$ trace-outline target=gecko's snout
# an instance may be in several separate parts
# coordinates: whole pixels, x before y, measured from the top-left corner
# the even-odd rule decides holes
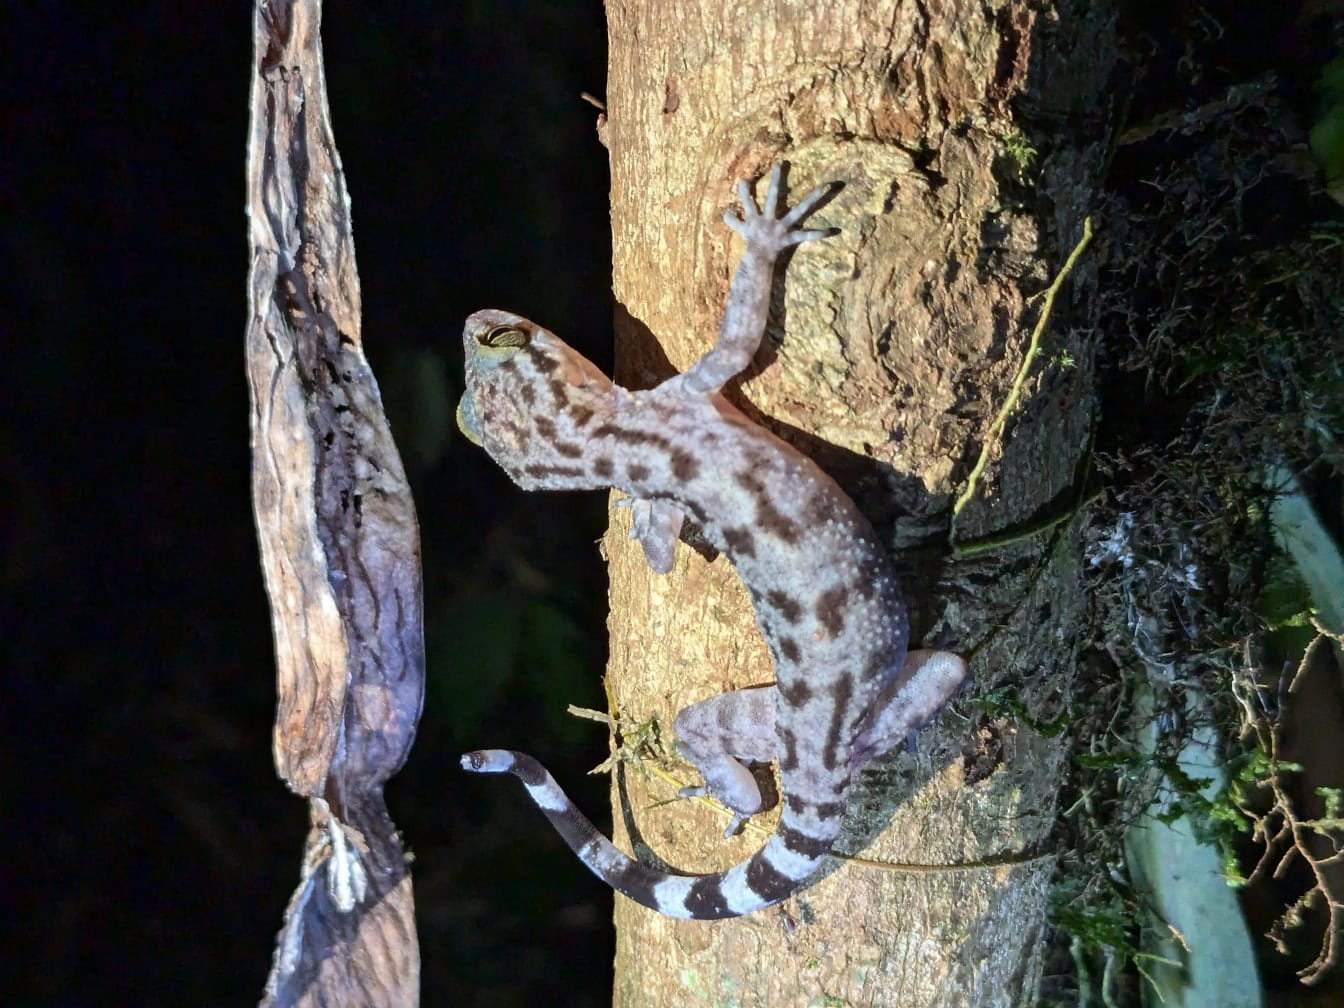
[[[469,390],[461,396],[456,413],[457,426],[462,434],[472,443],[479,447],[483,447],[481,432],[477,421],[473,399]]]

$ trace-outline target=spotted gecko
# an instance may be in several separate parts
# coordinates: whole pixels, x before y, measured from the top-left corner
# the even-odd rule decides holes
[[[709,542],[733,562],[747,590],[775,665],[777,685],[737,690],[691,705],[675,718],[679,752],[700,770],[706,784],[681,793],[713,795],[735,814],[729,832],[763,805],[759,787],[745,763],[778,761],[784,805],[775,833],[757,853],[720,874],[684,875],[655,869],[627,857],[588,821],[535,758],[509,750],[482,750],[461,757],[468,772],[514,774],[581,861],[610,886],[646,907],[675,918],[718,919],[750,913],[783,900],[817,874],[838,835],[854,774],[932,719],[966,677],[966,664],[953,654],[907,651],[908,617],[889,559],[873,528],[837,484],[807,457],[748,419],[720,394],[722,385],[749,365],[765,331],[772,275],[782,252],[836,232],[796,228],[834,188],[820,186],[779,218],[780,167],[772,172],[762,212],[742,180],[738,184],[743,217],[727,212],[723,221],[746,238],[746,249],[735,271],[717,344],[687,370],[646,391],[627,391],[546,329],[511,313],[488,309],[471,315],[465,324],[466,388],[458,409],[459,426],[525,490],[616,488],[628,495],[634,530],[654,571],[668,572],[684,515],[693,518]]]

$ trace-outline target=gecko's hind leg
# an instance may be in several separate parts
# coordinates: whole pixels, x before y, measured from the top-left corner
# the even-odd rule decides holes
[[[900,674],[885,687],[855,745],[854,762],[857,768],[905,743],[909,744],[918,730],[932,721],[967,679],[968,667],[963,659],[951,653],[931,650],[916,650],[908,653]]]
[[[773,686],[742,689],[717,695],[684,708],[676,716],[677,751],[701,773],[706,784],[682,789],[681,797],[709,795],[733,812],[735,817],[723,836],[731,836],[747,818],[761,811],[763,803],[760,787],[746,763],[771,763],[776,758],[777,742],[775,719],[777,689]]]

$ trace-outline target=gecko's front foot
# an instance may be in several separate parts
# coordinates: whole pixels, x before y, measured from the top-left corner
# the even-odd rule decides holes
[[[795,229],[797,225],[815,209],[821,201],[843,184],[834,182],[821,185],[811,191],[780,219],[778,215],[780,196],[781,164],[776,164],[769,177],[764,210],[759,209],[745,180],[738,180],[737,187],[743,213],[740,218],[730,210],[724,214],[724,222],[746,238],[749,254],[755,252],[773,258],[786,248],[839,233],[837,229]]]

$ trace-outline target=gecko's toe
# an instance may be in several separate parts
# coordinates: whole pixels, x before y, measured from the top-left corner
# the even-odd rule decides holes
[[[723,839],[726,840],[730,839],[744,827],[750,816],[740,813],[734,813],[733,817],[723,834]]]

